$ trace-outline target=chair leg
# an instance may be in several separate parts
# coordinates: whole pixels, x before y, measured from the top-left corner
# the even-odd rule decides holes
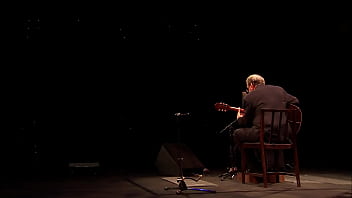
[[[245,184],[245,180],[246,164],[246,159],[247,161],[246,157],[246,154],[245,149],[241,148],[241,169],[242,179],[242,183]]]
[[[295,173],[297,185],[297,187],[301,187],[300,180],[300,175],[299,164],[298,153],[297,149],[294,149],[294,159]]]
[[[265,153],[264,149],[261,149],[261,159],[262,163],[263,179],[264,186],[266,189],[268,181],[267,174],[266,160]]]

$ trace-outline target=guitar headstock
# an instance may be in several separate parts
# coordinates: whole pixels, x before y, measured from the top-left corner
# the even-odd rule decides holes
[[[220,103],[215,103],[214,105],[216,110],[218,111],[222,111],[224,112],[233,110],[231,109],[233,108],[229,105],[225,103],[219,102]]]
[[[217,103],[215,103],[215,106],[214,104],[216,110],[225,112],[228,111],[233,111],[238,112],[239,110],[241,114],[245,113],[245,110],[241,108],[237,107],[233,107],[225,103],[221,102]]]

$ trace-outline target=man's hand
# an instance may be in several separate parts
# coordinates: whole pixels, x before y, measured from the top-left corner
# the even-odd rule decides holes
[[[237,119],[244,116],[244,113],[241,113],[240,108],[238,108],[237,115]]]

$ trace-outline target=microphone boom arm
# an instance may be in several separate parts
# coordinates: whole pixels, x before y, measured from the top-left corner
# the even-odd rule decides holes
[[[237,119],[236,119],[229,124],[223,129],[216,134],[221,134],[226,131],[234,124],[239,120]]]

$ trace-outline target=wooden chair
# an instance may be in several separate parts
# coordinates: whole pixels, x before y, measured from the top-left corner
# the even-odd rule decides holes
[[[248,174],[253,176],[262,177],[265,189],[268,185],[268,179],[270,175],[274,175],[277,179],[279,175],[292,175],[296,177],[297,187],[301,187],[300,180],[300,175],[296,136],[300,129],[302,121],[302,113],[299,107],[295,105],[291,105],[286,109],[273,109],[265,108],[261,109],[261,118],[260,135],[259,142],[245,142],[240,145],[241,153],[241,165],[242,183],[245,184],[245,175]],[[293,154],[293,161],[294,171],[281,171],[277,170],[273,171],[268,171],[267,160],[267,151],[272,151],[275,150],[291,150]],[[260,153],[261,165],[262,170],[257,172],[247,172],[246,157],[247,149],[257,149]],[[270,119],[270,126],[264,126],[264,120]]]

